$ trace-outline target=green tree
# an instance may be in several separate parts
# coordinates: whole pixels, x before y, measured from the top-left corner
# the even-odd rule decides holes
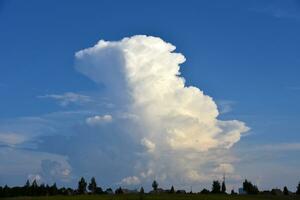
[[[123,194],[123,191],[121,187],[119,187],[119,188],[115,190],[115,194]]]
[[[56,183],[54,183],[51,187],[50,185],[49,191],[50,195],[57,195],[58,193],[58,189]]]
[[[31,185],[31,195],[36,196],[38,192],[37,189],[38,191],[38,185],[36,180],[33,180],[32,184]]]
[[[221,191],[222,193],[226,193],[226,188],[225,181],[222,182]]]
[[[153,190],[156,191],[158,187],[158,184],[155,179],[152,184]]]
[[[174,190],[173,184],[170,190],[171,195],[172,194],[175,193],[175,188]]]
[[[144,188],[142,186],[139,193],[141,194],[144,194]]]
[[[289,195],[289,192],[287,187],[285,186],[283,189],[284,196],[285,195]]]
[[[97,187],[96,190],[96,194],[103,194],[104,193],[102,188],[101,187]]]
[[[25,188],[29,188],[30,187],[30,183],[29,180],[27,180],[24,186]]]
[[[92,177],[90,182],[88,186],[88,189],[92,192],[90,193],[95,194],[96,193],[97,185],[96,181],[94,177]]]
[[[300,195],[300,182],[299,182],[297,187],[296,194],[299,195]]]
[[[38,195],[45,195],[46,194],[45,189],[45,184],[42,183],[39,187],[38,191]]]
[[[79,194],[83,194],[87,192],[86,191],[87,184],[84,178],[82,176],[80,180],[78,183],[78,192]]]
[[[243,189],[246,193],[247,191],[247,194],[258,194],[259,192],[258,188],[256,188],[258,187],[254,185],[249,181],[247,181],[247,178],[243,183]]]
[[[199,193],[204,194],[209,194],[211,192],[205,188]]]
[[[106,194],[113,194],[113,190],[111,188],[107,188],[105,191]]]
[[[24,193],[26,196],[30,196],[31,195],[30,192],[30,182],[31,181],[27,180],[23,188],[24,192]]]
[[[221,191],[221,187],[220,182],[215,180],[216,181],[213,181],[212,187],[212,191],[210,192],[215,193],[220,193]]]
[[[9,192],[10,188],[6,185],[5,185],[2,191],[4,197],[8,197],[10,195]]]
[[[37,181],[35,179],[32,183],[31,187],[35,189],[38,187]]]

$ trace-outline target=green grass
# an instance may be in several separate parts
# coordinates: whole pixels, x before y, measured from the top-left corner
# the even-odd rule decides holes
[[[2,199],[13,200],[300,200],[300,196],[283,196],[261,195],[215,195],[181,194],[170,194],[148,195],[142,195],[144,196],[129,194],[125,194],[121,195],[90,195],[68,196],[52,196],[46,197],[48,196],[42,197],[24,197],[6,198]]]

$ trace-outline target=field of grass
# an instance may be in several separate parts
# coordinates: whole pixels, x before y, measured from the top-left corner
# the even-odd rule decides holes
[[[42,197],[24,197],[6,198],[2,199],[13,200],[300,200],[300,196],[282,196],[260,195],[205,195],[199,194],[201,195],[195,194],[171,194],[149,195],[145,195],[141,196],[141,195],[124,194],[122,195],[90,195],[68,196],[48,196]]]

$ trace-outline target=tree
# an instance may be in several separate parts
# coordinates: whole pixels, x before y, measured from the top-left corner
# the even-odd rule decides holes
[[[144,188],[142,186],[139,193],[141,194],[144,194]]]
[[[113,194],[113,190],[111,188],[107,188],[105,192],[107,194]]]
[[[173,184],[170,190],[171,195],[172,194],[175,193],[175,188],[174,190]]]
[[[31,195],[36,196],[37,194],[38,185],[36,180],[33,180],[32,184],[31,185],[31,193],[32,191]]]
[[[297,187],[296,194],[299,195],[300,195],[300,182],[299,182]]]
[[[58,193],[58,189],[56,183],[54,183],[51,187],[50,185],[49,191],[50,195],[57,195]]]
[[[96,194],[103,194],[104,193],[102,188],[101,187],[97,187],[96,190]]]
[[[210,192],[210,191],[204,188],[200,193],[203,194],[209,194]]]
[[[31,181],[27,180],[24,186],[25,188],[29,188],[30,186],[30,182]]]
[[[31,181],[27,180],[23,188],[24,192],[24,193],[26,196],[30,196],[31,195],[30,192],[30,182]]]
[[[88,189],[92,192],[90,193],[95,194],[96,193],[97,185],[96,181],[94,177],[92,177],[90,182],[88,186]]]
[[[219,181],[213,181],[212,187],[212,191],[210,192],[215,193],[220,193],[221,191],[221,186]]]
[[[45,195],[46,194],[45,185],[46,184],[41,184],[39,188],[38,189],[38,195]]]
[[[289,195],[289,192],[287,187],[285,186],[283,190],[284,195]]]
[[[10,196],[9,191],[10,189],[6,184],[2,190],[3,196],[6,197]]]
[[[115,190],[115,194],[123,194],[123,191],[121,187],[119,187],[119,188]]]
[[[225,179],[222,183],[221,191],[222,193],[226,193],[226,190]]]
[[[38,187],[37,181],[35,179],[32,183],[31,187],[35,189],[39,188]]]
[[[256,188],[258,187],[254,185],[249,181],[247,181],[247,178],[243,183],[243,189],[246,193],[247,191],[247,194],[258,194],[259,192],[258,188]]]
[[[158,187],[158,184],[155,179],[152,184],[153,190],[156,191]]]
[[[80,180],[78,183],[78,192],[79,194],[83,194],[87,192],[86,191],[87,184],[84,178],[82,176]]]

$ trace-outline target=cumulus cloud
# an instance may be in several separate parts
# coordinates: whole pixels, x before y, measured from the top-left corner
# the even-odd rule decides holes
[[[155,150],[155,144],[149,140],[145,138],[144,137],[141,141],[141,144],[145,146],[148,152],[154,152]]]
[[[46,159],[41,161],[41,175],[42,173],[43,177],[46,177],[48,182],[55,182],[55,180],[68,181],[70,180],[71,176],[71,170],[70,166],[65,163],[60,162],[53,160]]]
[[[131,176],[127,177],[124,177],[126,178],[122,179],[120,184],[125,185],[136,185],[140,183],[140,179],[136,176]]]
[[[138,161],[134,169],[143,179],[154,178],[146,175],[149,171],[162,181],[167,181],[175,178],[185,183],[192,181],[197,182],[205,180],[205,166],[209,163],[220,164],[224,162],[220,157],[209,160],[211,154],[218,150],[225,151],[240,140],[241,135],[250,129],[242,122],[237,120],[225,121],[218,120],[219,111],[213,99],[197,87],[185,85],[185,79],[180,76],[180,64],[185,63],[185,58],[182,54],[174,52],[175,46],[157,37],[139,35],[117,41],[108,41],[100,40],[95,46],[76,52],[76,69],[98,83],[104,84],[106,88],[105,93],[112,102],[139,120],[131,120],[132,126],[135,127],[132,138],[145,149],[140,158],[143,162]],[[101,121],[101,117],[89,119],[91,120]],[[214,172],[212,168],[210,173]]]
[[[86,123],[91,126],[100,125],[104,123],[108,123],[112,121],[112,116],[110,115],[105,115],[101,116],[97,115],[95,116],[86,118]]]
[[[48,98],[53,99],[58,101],[61,106],[67,106],[70,104],[79,104],[79,105],[93,101],[92,100],[90,96],[88,96],[71,92],[67,92],[63,94],[50,94],[39,96],[37,97],[42,98]]]
[[[232,164],[226,163],[222,163],[214,169],[215,172],[220,173],[226,174],[230,174],[234,172],[234,168]]]

